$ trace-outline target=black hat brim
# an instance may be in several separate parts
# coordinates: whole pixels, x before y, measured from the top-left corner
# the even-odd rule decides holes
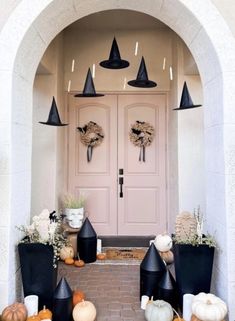
[[[89,97],[87,98],[92,97],[99,97],[106,96],[104,94],[100,94],[98,93],[94,94],[90,93],[92,94],[86,93],[87,94],[80,93],[82,94],[77,94],[73,96],[76,97]]]
[[[53,126],[57,126],[61,127],[62,126],[66,126],[70,124],[66,124],[60,123],[61,124],[56,123],[46,122],[38,122],[41,124]]]
[[[134,80],[128,81],[128,85],[135,87],[146,88],[152,88],[157,86],[157,83],[153,81],[149,80],[136,80],[138,79]]]
[[[195,108],[203,106],[199,104],[200,105],[193,105],[185,107],[174,108],[173,110],[185,110]]]
[[[125,60],[119,59],[121,60],[117,59],[112,59],[114,60],[105,60],[101,62],[100,61],[100,66],[105,67],[103,68],[114,69],[120,69],[127,68],[129,66],[129,62]]]

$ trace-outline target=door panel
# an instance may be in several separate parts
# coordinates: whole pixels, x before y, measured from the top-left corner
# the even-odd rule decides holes
[[[97,98],[75,98],[70,94],[69,99],[69,139],[68,160],[69,158],[68,181],[69,191],[78,195],[81,191],[87,196],[86,206],[86,210],[93,225],[98,234],[107,235],[117,234],[117,175],[116,171],[117,167],[117,97],[109,95]],[[77,126],[82,127],[90,121],[95,122],[102,127],[104,134],[104,138],[100,146],[93,148],[92,160],[88,163],[87,159],[87,147],[80,142],[80,133],[76,130]]]
[[[127,95],[119,96],[118,101],[118,162],[119,168],[124,168],[124,196],[118,200],[118,235],[144,235],[155,234],[166,230],[166,179],[165,166],[166,160],[165,153],[166,135],[165,125],[166,97],[162,94],[157,95]],[[155,127],[155,136],[151,145],[146,148],[146,162],[139,161],[140,148],[133,145],[129,138],[129,134],[131,126],[136,120],[148,122]]]
[[[75,98],[70,94],[69,99],[69,110],[68,165],[68,188],[71,193],[79,194],[79,192],[83,192],[87,195],[86,210],[95,229],[99,235],[146,235],[155,234],[166,230],[166,176],[165,169],[166,159],[165,150],[166,140],[165,129],[166,98],[165,94],[146,95],[107,95],[103,97],[89,98]],[[132,144],[129,138],[130,127],[136,120],[148,122],[155,127],[155,136],[151,145],[146,148],[146,162],[139,161],[139,155],[140,149]],[[76,128],[83,126],[92,120],[102,127],[105,136],[101,145],[93,149],[92,161],[87,162],[87,147],[80,142],[80,135]],[[121,167],[124,171],[123,176],[123,198],[120,197],[120,187],[118,183],[118,174]]]

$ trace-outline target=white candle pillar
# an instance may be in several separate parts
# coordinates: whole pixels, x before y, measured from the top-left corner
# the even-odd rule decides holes
[[[192,303],[194,296],[193,294],[184,294],[183,297],[183,318],[185,321],[189,321],[191,320],[192,310]]]
[[[141,309],[145,310],[148,302],[149,301],[149,297],[147,295],[143,295],[142,297],[141,295]]]
[[[28,313],[28,317],[29,316],[37,315],[38,313],[38,296],[36,295],[29,295],[24,298],[24,303],[26,307]]]
[[[97,239],[97,254],[102,253],[102,240],[101,239]]]

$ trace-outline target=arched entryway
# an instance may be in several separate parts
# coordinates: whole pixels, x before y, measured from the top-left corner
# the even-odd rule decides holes
[[[18,268],[15,256],[15,245],[18,241],[14,226],[29,220],[30,214],[31,151],[32,117],[32,87],[36,69],[43,53],[53,38],[65,27],[74,21],[91,13],[112,9],[126,9],[139,11],[154,16],[172,28],[185,42],[190,49],[197,63],[202,79],[204,94],[205,122],[206,180],[207,215],[207,227],[209,231],[217,230],[217,241],[222,252],[217,256],[214,277],[214,286],[219,295],[226,299],[230,306],[230,318],[234,318],[235,311],[231,304],[234,293],[235,275],[231,268],[235,252],[232,245],[233,233],[235,227],[235,222],[233,216],[235,206],[233,197],[234,175],[234,129],[235,117],[232,111],[233,103],[231,98],[235,91],[233,80],[235,69],[235,63],[233,59],[235,45],[232,36],[223,19],[210,1],[201,1],[200,6],[193,1],[138,1],[110,1],[106,2],[94,1],[38,1],[33,3],[27,0],[20,2],[12,13],[0,34],[1,51],[0,55],[1,85],[0,94],[5,107],[0,110],[1,121],[0,125],[2,144],[1,172],[2,188],[0,203],[2,217],[1,237],[0,244],[2,251],[0,266],[1,278],[0,283],[2,296],[1,301],[2,306],[14,299],[17,278],[15,272]]]

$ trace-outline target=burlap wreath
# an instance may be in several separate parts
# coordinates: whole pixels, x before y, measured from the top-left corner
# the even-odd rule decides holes
[[[87,158],[88,162],[90,161],[92,157],[93,147],[95,147],[99,146],[102,142],[104,138],[103,128],[96,123],[92,121],[90,121],[83,127],[77,127],[80,133],[80,139],[82,143],[86,146],[87,146]]]
[[[131,129],[129,135],[130,137],[130,141],[136,146],[141,147],[145,146],[144,147],[151,145],[152,142],[154,137],[154,127],[147,122],[136,121],[131,127]]]
[[[140,150],[139,161],[143,160],[145,163],[145,147],[150,146],[153,140],[154,136],[154,127],[147,122],[140,121],[136,121],[131,127],[129,134],[130,140],[135,146],[140,147]]]

